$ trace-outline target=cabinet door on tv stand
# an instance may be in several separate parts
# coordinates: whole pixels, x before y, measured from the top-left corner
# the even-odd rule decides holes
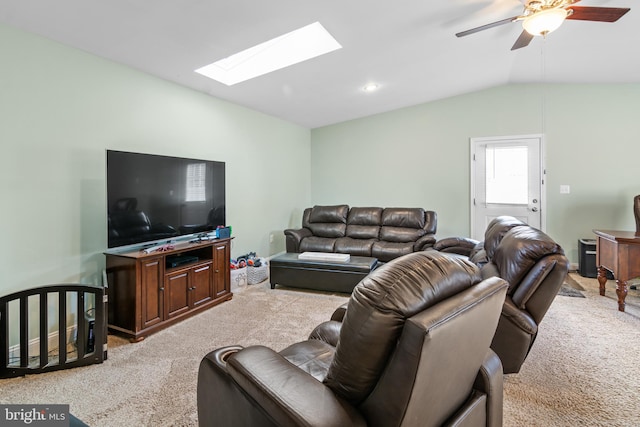
[[[196,307],[201,304],[213,300],[213,284],[212,263],[208,263],[206,264],[193,267],[190,288],[192,301],[191,302],[191,307]]]
[[[181,270],[167,275],[165,279],[165,294],[167,305],[167,318],[171,318],[181,314],[189,310],[189,303],[190,283],[189,270]]]
[[[164,317],[163,310],[163,287],[164,283],[163,279],[162,258],[155,258],[142,261],[140,266],[141,282],[141,289],[142,297],[140,301],[141,305],[141,329],[152,326],[162,321]]]
[[[230,260],[230,248],[228,243],[222,243],[214,246],[214,258],[213,262],[214,276],[213,280],[214,284],[215,297],[219,297],[230,292],[229,264]]]

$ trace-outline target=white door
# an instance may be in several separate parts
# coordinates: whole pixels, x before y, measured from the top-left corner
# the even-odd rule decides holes
[[[523,136],[484,138],[471,138],[471,235],[474,239],[483,240],[486,227],[491,220],[502,215],[513,216],[536,228],[544,229],[544,171],[542,163],[542,135],[529,135]]]

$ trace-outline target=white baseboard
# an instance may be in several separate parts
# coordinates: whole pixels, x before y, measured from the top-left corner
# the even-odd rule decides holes
[[[48,344],[48,348],[50,352],[58,348],[59,335],[59,331],[53,331],[48,334],[47,338]],[[40,351],[40,337],[29,339],[28,346],[28,355],[38,355]],[[20,360],[20,344],[16,344],[9,347],[9,360]],[[73,325],[68,327],[67,328],[67,343],[73,342],[73,337],[77,326]]]

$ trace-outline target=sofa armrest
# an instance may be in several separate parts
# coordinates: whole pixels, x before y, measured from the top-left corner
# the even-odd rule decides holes
[[[354,407],[334,394],[332,390],[310,375],[292,364],[279,354],[265,346],[252,346],[235,353],[228,359],[227,368],[230,375],[243,391],[252,398],[278,426],[365,426],[366,422]]]
[[[415,252],[425,250],[432,247],[435,244],[436,240],[436,236],[433,234],[428,234],[421,237],[415,242],[414,246],[414,250]]]
[[[441,252],[450,253],[455,253],[461,255],[470,256],[472,252],[476,246],[479,242],[476,240],[470,238],[460,237],[447,237],[439,240],[433,244],[433,249],[437,250]]]
[[[501,427],[503,420],[503,368],[499,357],[490,349],[487,353],[474,384],[474,388],[486,394],[487,398],[487,427]]]
[[[300,253],[299,249],[300,243],[303,238],[312,236],[314,234],[307,228],[301,228],[299,229],[286,229],[284,230],[286,245],[286,252],[291,253]]]

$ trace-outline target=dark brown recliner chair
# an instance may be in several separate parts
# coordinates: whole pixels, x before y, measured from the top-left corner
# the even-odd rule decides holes
[[[449,238],[436,242],[434,249],[461,255],[481,267],[482,278],[497,276],[506,280],[509,284],[509,290],[503,306],[502,313],[491,347],[498,355],[502,362],[504,373],[518,373],[537,337],[538,327],[562,285],[569,269],[569,262],[560,246],[556,242],[543,232],[509,216],[501,216],[490,222],[485,233],[485,241],[479,243],[471,239],[459,238]]]
[[[377,269],[359,283],[352,294],[346,315],[342,321],[328,321],[316,327],[307,341],[294,344],[278,353],[264,346],[226,347],[210,352],[201,362],[197,385],[198,415],[200,426],[400,426],[502,426],[502,374],[499,358],[488,348],[497,324],[507,287],[506,281],[496,277],[482,280],[478,268],[470,262],[431,251],[423,251],[398,258]]]

